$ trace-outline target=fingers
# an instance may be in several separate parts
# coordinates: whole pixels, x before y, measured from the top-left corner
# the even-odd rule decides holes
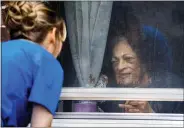
[[[129,104],[134,106],[141,110],[145,110],[147,108],[148,104],[148,102],[146,101],[133,101],[129,102]]]
[[[125,112],[136,113],[145,112],[149,111],[147,110],[148,108],[148,104],[150,104],[146,101],[126,101],[126,103],[124,104],[119,104],[119,105],[120,108],[124,108],[125,110]]]
[[[139,105],[143,105],[143,106],[147,104],[147,101],[129,101],[129,103],[128,104],[136,106]]]
[[[146,101],[126,101],[125,104],[119,104],[119,107],[125,109],[125,112],[134,113],[138,113],[143,112],[141,113],[149,112],[149,103]]]
[[[131,109],[137,109],[131,105],[125,104],[119,104],[119,107],[125,109],[125,112],[128,112],[130,108]]]
[[[133,105],[123,104],[119,104],[120,109],[121,108],[130,109],[134,109],[136,107],[131,106]]]
[[[126,112],[133,113],[140,113],[140,110],[138,109],[127,109]]]

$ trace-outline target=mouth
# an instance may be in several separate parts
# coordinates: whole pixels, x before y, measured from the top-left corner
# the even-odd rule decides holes
[[[122,73],[124,74],[120,74],[119,73],[118,78],[123,79],[124,79],[130,76],[132,74],[130,73]]]

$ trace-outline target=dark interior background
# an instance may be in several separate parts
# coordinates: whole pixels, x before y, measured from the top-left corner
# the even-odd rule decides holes
[[[127,2],[127,4],[131,5],[134,10],[135,15],[139,18],[142,24],[149,25],[155,27],[158,25],[159,30],[165,35],[166,35],[168,42],[172,49],[172,56],[174,61],[173,64],[173,72],[182,77],[184,77],[184,65],[183,67],[184,61],[184,7],[184,2],[182,1],[175,2],[167,1],[169,2],[164,1],[160,1],[154,2],[156,1],[145,2],[141,1],[143,2]]]
[[[122,2],[115,2],[113,3],[122,5],[122,11],[127,10],[133,10],[135,14],[139,19],[141,23],[141,24],[148,25],[154,27],[158,26],[160,32],[162,32],[166,37],[170,46],[171,46],[172,50],[172,56],[174,61],[173,64],[173,73],[174,73],[184,78],[184,25],[184,2],[182,1],[175,2],[173,1],[165,2],[167,1],[149,1],[151,2],[137,1],[126,2],[120,1]],[[76,74],[72,60],[68,37],[64,44],[63,49],[60,56],[58,58],[62,65],[63,66],[65,75],[64,84],[65,87],[76,87],[77,85],[77,81]],[[50,5],[55,9],[59,16],[63,17],[65,20],[65,17],[64,2],[60,1],[59,2],[55,1],[49,1]],[[115,12],[117,11],[113,10],[112,14],[113,16]],[[115,9],[117,8],[112,8]]]

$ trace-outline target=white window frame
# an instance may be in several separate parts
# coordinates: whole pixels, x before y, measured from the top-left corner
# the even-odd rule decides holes
[[[177,114],[145,113],[100,113],[92,112],[94,113],[86,112],[83,113],[79,112],[57,112],[52,123],[53,128],[54,127],[90,127],[183,127],[184,125],[184,114]],[[72,88],[68,87],[70,88],[63,88],[60,98],[60,100],[136,100],[157,101],[184,101],[184,92],[183,88],[76,88]]]
[[[55,127],[183,127],[183,114],[166,114],[150,113],[144,114],[146,113],[76,113],[70,112],[72,113],[57,113],[54,120],[53,119],[52,126]]]
[[[184,101],[184,92],[183,88],[82,88],[78,87],[72,88],[68,87],[67,89],[66,87],[62,89],[62,92],[60,96],[60,100],[134,100],[153,101]]]

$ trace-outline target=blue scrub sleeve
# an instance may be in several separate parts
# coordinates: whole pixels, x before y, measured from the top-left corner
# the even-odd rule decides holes
[[[30,92],[30,95],[27,101],[39,104],[46,108],[48,111],[52,113],[52,115],[55,115],[56,107],[57,109],[57,104],[59,100],[60,95],[63,82],[63,71],[60,65],[57,61],[56,59],[55,61],[49,60],[45,61],[45,62],[41,64],[41,65],[38,70],[34,79],[33,85]]]

